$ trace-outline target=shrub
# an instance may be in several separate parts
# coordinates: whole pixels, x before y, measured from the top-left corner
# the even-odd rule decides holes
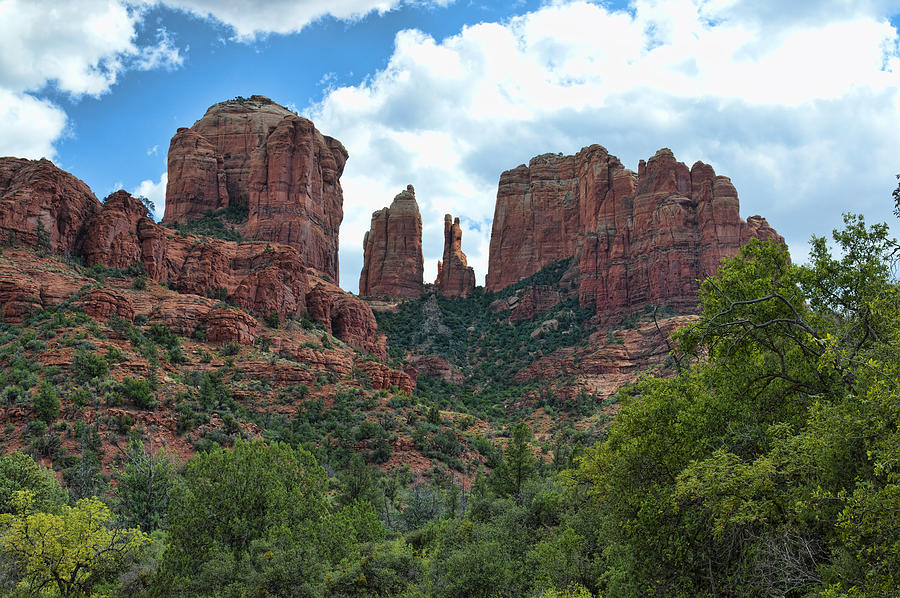
[[[42,381],[39,386],[37,393],[34,399],[34,405],[35,411],[39,418],[48,423],[52,421],[59,415],[60,409],[60,402],[56,388],[50,383],[46,381]]]
[[[141,409],[149,409],[157,405],[155,394],[150,383],[144,378],[125,378],[120,384],[118,390],[119,394],[124,398],[130,401],[137,407]]]
[[[109,371],[109,367],[107,361],[100,356],[90,351],[83,349],[79,349],[73,358],[72,369],[77,379],[82,382],[86,382],[107,376]]]

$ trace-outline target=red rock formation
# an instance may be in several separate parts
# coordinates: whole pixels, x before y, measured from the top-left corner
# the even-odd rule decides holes
[[[60,253],[73,253],[85,223],[100,207],[99,202],[85,183],[45,159],[34,161],[15,158],[0,158],[0,241],[7,243],[11,240],[32,247],[41,247]],[[42,239],[38,238],[38,228],[42,226],[47,235]]]
[[[237,306],[258,314],[277,313],[284,318],[309,312],[311,319],[320,322],[338,338],[353,346],[384,357],[386,340],[377,331],[377,325],[369,306],[332,284],[309,275],[300,254],[292,247],[273,243],[253,242],[238,243],[193,235],[181,236],[146,217],[141,203],[123,191],[107,197],[102,209],[88,224],[82,251],[88,264],[99,263],[114,267],[126,267],[136,261],[143,263],[150,277],[182,293],[228,298]],[[164,320],[166,324],[189,336],[210,310],[202,297],[193,297],[197,302],[182,307],[192,322],[181,322],[177,313]],[[221,333],[215,331],[209,340],[231,340],[252,342],[255,324],[249,321],[223,323]],[[315,295],[313,305],[309,305],[310,288],[316,285],[322,289]]]
[[[370,307],[362,300],[346,293],[334,285],[325,281],[320,281],[307,296],[307,305],[309,314],[312,319],[323,324],[326,330],[347,343],[382,358],[386,357],[386,337],[377,331],[377,323]]]
[[[293,247],[258,242],[239,243],[192,235],[180,236],[147,218],[142,203],[121,190],[107,198],[101,210],[88,224],[81,250],[88,265],[96,263],[123,268],[135,262],[141,262],[153,279],[165,283],[179,292],[230,298],[238,306],[257,313],[265,314],[274,311],[285,317],[305,312],[305,297],[310,285],[303,261]]]
[[[211,342],[235,342],[245,345],[253,344],[256,338],[256,331],[259,325],[253,317],[240,310],[220,306],[216,306],[204,316],[204,324],[206,331],[206,338]]]
[[[0,264],[0,317],[4,321],[20,325],[27,316],[37,310],[55,306],[85,287],[97,283],[92,279],[61,269],[58,262],[51,257],[41,258],[24,249],[4,249],[4,257],[9,259]]]
[[[616,203],[614,210],[602,205],[595,228],[586,234],[580,258],[580,300],[583,305],[595,305],[600,312],[656,301],[664,301],[688,310],[696,307],[699,281],[714,272],[723,257],[733,255],[752,237],[784,241],[761,217],[752,218],[753,226],[740,219],[737,194],[728,177],[716,176],[711,166],[698,162],[690,170],[682,163],[676,161],[670,150],[662,149],[647,162],[641,163],[634,193],[620,198],[613,189],[608,197]]]
[[[536,314],[544,313],[561,302],[562,298],[558,289],[544,285],[537,285],[526,290],[512,307],[510,315],[510,320],[515,321],[533,318]]]
[[[441,293],[448,297],[465,297],[475,289],[475,277],[473,268],[468,266],[465,254],[461,251],[461,228],[459,218],[453,219],[448,213],[444,218],[444,245],[443,260],[438,263],[438,278],[435,283]]]
[[[424,291],[422,244],[422,224],[413,186],[408,185],[406,190],[397,195],[389,207],[373,212],[370,229],[364,236],[364,261],[359,284],[359,295],[366,297],[384,297],[397,298],[420,297]]]
[[[408,394],[412,394],[415,388],[415,384],[409,375],[405,372],[392,369],[385,365],[379,362],[368,360],[355,360],[354,365],[368,376],[371,381],[373,390],[391,389],[389,388],[394,387]]]
[[[134,309],[128,297],[116,290],[104,288],[96,288],[88,291],[80,298],[79,303],[85,313],[95,318],[107,320],[115,316],[131,322],[135,314]]]
[[[287,244],[297,249],[307,265],[338,282],[338,230],[343,217],[340,179],[348,154],[339,142],[318,132],[312,122],[261,96],[216,103],[189,129],[180,129],[173,138],[169,150],[169,174],[164,223],[184,222],[208,212],[236,205],[248,209],[247,221],[238,226],[238,232],[251,239]]]
[[[599,312],[655,301],[664,301],[690,309],[696,305],[697,280],[713,272],[723,257],[734,254],[751,237],[784,240],[758,216],[745,223],[739,216],[737,194],[727,177],[717,177],[711,167],[698,161],[691,170],[675,159],[670,150],[663,149],[647,162],[641,162],[637,175],[623,167],[620,161],[598,145],[587,147],[574,156],[544,155],[501,175],[492,234],[487,289],[497,291],[561,259],[574,257],[579,280],[579,297],[582,305],[596,305]]]
[[[457,369],[453,368],[449,362],[439,356],[427,355],[408,355],[405,361],[416,371],[417,375],[426,375],[443,380],[449,383],[459,385],[463,384],[465,377],[463,373]]]

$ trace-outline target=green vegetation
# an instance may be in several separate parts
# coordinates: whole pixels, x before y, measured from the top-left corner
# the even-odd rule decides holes
[[[248,206],[230,205],[229,207],[213,212],[208,212],[201,217],[182,223],[173,223],[173,228],[181,234],[196,234],[224,240],[240,242],[245,240],[236,229],[235,225],[246,222],[249,212]]]
[[[397,362],[408,352],[442,357],[465,375],[464,385],[457,386],[426,376],[419,376],[417,394],[445,408],[472,412],[489,420],[514,421],[520,414],[510,413],[506,405],[536,391],[538,383],[526,376],[517,382],[516,375],[539,359],[567,347],[575,347],[585,342],[590,332],[587,322],[593,315],[593,309],[580,307],[576,296],[568,297],[552,308],[529,319],[510,322],[508,310],[491,310],[491,303],[511,297],[519,291],[537,286],[559,288],[561,279],[569,267],[571,260],[562,260],[497,293],[488,293],[479,288],[466,299],[448,299],[437,293],[404,302],[394,311],[376,311],[379,327],[388,336],[389,354]],[[554,326],[541,326],[553,320]]]
[[[466,376],[462,386],[421,375],[414,395],[374,388],[361,366],[339,373],[296,361],[291,351],[233,344],[197,355],[197,346],[158,324],[93,321],[70,302],[28,316],[22,326],[0,325],[0,405],[20,418],[6,422],[4,441],[23,448],[0,457],[0,596],[366,596],[530,598],[749,596],[887,598],[900,594],[900,396],[900,295],[894,273],[900,251],[883,226],[848,217],[831,250],[824,239],[814,239],[808,264],[791,264],[783,246],[753,241],[700,287],[701,316],[676,335],[678,374],[666,379],[648,376],[618,393],[619,413],[601,435],[570,420],[595,413],[597,398],[584,390],[562,403],[553,384],[519,375],[543,356],[585,343],[588,314],[569,299],[533,319],[507,323],[508,316],[489,307],[536,283],[562,288],[568,263],[556,264],[504,293],[451,301],[432,295],[378,315],[395,351],[439,354]],[[199,450],[181,469],[141,424],[161,405],[174,410],[182,438]],[[527,396],[553,415],[552,435],[536,434],[517,415],[517,403]],[[395,449],[410,442],[432,462],[395,466]],[[259,364],[281,365],[293,378],[289,386],[260,373]],[[465,411],[505,423],[490,430]],[[42,358],[45,354],[71,356],[71,368]],[[644,313],[626,316],[621,327],[635,326]],[[120,406],[106,415],[95,407]]]

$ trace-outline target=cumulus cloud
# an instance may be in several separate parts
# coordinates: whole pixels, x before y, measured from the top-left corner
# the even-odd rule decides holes
[[[402,0],[160,0],[162,4],[174,9],[192,13],[198,16],[218,21],[232,28],[238,39],[251,40],[258,36],[271,33],[282,34],[298,32],[314,21],[329,16],[342,20],[355,20],[372,13],[383,14],[409,1]],[[453,0],[431,0],[417,2],[421,4],[448,5]]]
[[[309,112],[320,130],[341,140],[351,153],[342,181],[345,191],[345,223],[342,227],[342,282],[350,288],[361,268],[361,241],[372,211],[386,205],[408,182],[415,185],[423,217],[427,280],[433,277],[442,242],[442,215],[447,212],[463,218],[463,248],[481,281],[486,273],[488,240],[499,173],[543,152],[574,152],[591,143],[601,143],[631,168],[661,147],[669,147],[687,164],[702,159],[733,179],[742,198],[742,215],[761,213],[785,236],[799,259],[811,233],[824,234],[839,223],[841,211],[861,211],[873,219],[890,219],[890,195],[900,163],[900,75],[897,32],[886,17],[900,9],[897,2],[834,0],[785,3],[772,0],[634,0],[626,11],[584,2],[557,2],[506,22],[477,24],[441,41],[413,29],[396,34],[394,51],[386,67],[359,85],[333,88]]]
[[[42,157],[52,157],[55,153],[53,142],[61,136],[65,128],[66,118],[64,111],[50,102],[38,99],[26,94],[16,93],[0,87],[0,156],[11,156],[35,159]]]
[[[145,197],[154,203],[154,218],[157,222],[163,217],[165,206],[166,188],[168,180],[168,176],[167,172],[163,172],[160,176],[158,181],[148,180],[141,181],[135,189],[129,192],[136,197]]]
[[[60,108],[40,98],[39,93],[49,85],[75,99],[85,95],[98,96],[107,92],[123,72],[130,69],[145,70],[161,68],[176,68],[182,64],[182,55],[165,29],[157,30],[154,43],[139,45],[137,40],[142,11],[123,0],[0,0],[0,94],[3,100],[0,110],[5,115],[17,118],[14,123],[5,119],[0,126],[0,155],[9,154],[32,158],[54,156],[53,143],[64,134],[66,122],[65,114]]]

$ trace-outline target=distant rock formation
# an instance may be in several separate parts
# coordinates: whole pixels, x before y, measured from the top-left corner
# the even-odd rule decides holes
[[[371,227],[364,237],[364,260],[359,283],[359,295],[366,297],[412,298],[421,296],[423,292],[422,222],[413,186],[408,185],[406,190],[397,195],[390,206],[372,213]]]
[[[475,276],[473,268],[468,266],[465,254],[461,251],[461,228],[459,218],[454,219],[448,213],[444,218],[444,246],[443,259],[438,262],[438,275],[435,284],[440,292],[446,297],[466,297],[475,289]]]
[[[168,157],[168,178],[164,224],[187,221],[221,209],[231,208],[236,213],[246,213],[246,219],[237,226],[238,232],[249,239],[281,243],[297,248],[308,266],[338,283],[338,230],[343,217],[340,179],[348,154],[340,142],[319,132],[310,121],[262,96],[254,96],[214,104],[191,128],[180,128],[171,141]]]
[[[383,357],[385,353],[384,335],[378,333],[374,314],[365,302],[345,292],[307,268],[302,255],[295,247],[278,243],[225,241],[197,235],[181,235],[151,220],[143,203],[123,190],[112,194],[101,204],[82,181],[45,160],[33,161],[0,157],[0,240],[7,242],[11,236],[19,244],[82,257],[87,265],[99,264],[116,268],[127,268],[137,262],[143,266],[149,277],[183,294],[201,296],[174,304],[163,321],[180,334],[190,334],[200,324],[207,325],[210,340],[224,339],[253,342],[257,322],[251,317],[228,311],[210,311],[217,301],[204,298],[226,299],[244,309],[262,315],[275,312],[284,317],[306,313],[340,339],[364,351]],[[85,281],[65,279],[25,280],[11,272],[8,277],[0,276],[0,309],[7,321],[18,321],[33,308],[57,304],[83,286]],[[127,318],[134,312],[127,300],[111,292],[90,292],[81,300],[86,312],[103,318],[114,314]],[[39,221],[45,232],[37,233]]]
[[[762,217],[740,218],[737,194],[728,177],[716,176],[711,166],[698,161],[691,169],[675,159],[671,151],[663,148],[647,162],[641,161],[637,174],[624,168],[619,160],[600,145],[591,145],[573,156],[545,154],[501,175],[494,217],[486,287],[495,292],[557,261],[572,257],[579,284],[579,298],[582,305],[595,305],[599,313],[658,300],[688,308],[696,306],[698,281],[713,273],[723,257],[735,254],[750,238],[783,240]]]

